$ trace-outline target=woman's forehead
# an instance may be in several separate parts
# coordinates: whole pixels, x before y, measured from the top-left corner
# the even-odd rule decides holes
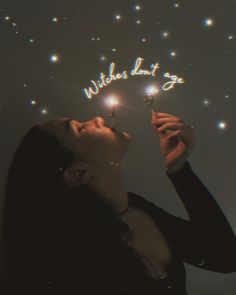
[[[40,125],[43,126],[55,126],[63,124],[67,121],[69,120],[73,120],[73,118],[67,117],[58,117],[60,118],[56,118],[45,122]]]
[[[40,127],[42,129],[50,130],[51,131],[56,130],[66,124],[67,121],[71,119],[72,118],[68,118],[63,117],[59,118],[58,118],[47,121],[41,124]]]

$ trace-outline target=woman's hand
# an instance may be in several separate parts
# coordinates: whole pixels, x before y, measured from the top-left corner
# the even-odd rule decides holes
[[[153,126],[154,130],[160,137],[160,146],[162,155],[165,157],[165,162],[168,172],[172,174],[181,169],[184,165],[187,159],[190,155],[195,146],[196,141],[194,131],[194,129],[188,125],[180,118],[166,113],[152,112],[152,118],[151,123]],[[170,129],[172,131],[166,131]]]

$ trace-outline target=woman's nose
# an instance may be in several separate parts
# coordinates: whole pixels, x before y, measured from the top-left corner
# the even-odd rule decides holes
[[[94,121],[97,127],[103,127],[105,124],[104,119],[101,117],[98,117],[94,118]]]

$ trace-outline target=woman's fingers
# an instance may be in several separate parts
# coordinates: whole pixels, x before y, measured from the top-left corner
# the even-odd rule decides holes
[[[156,129],[160,132],[162,132],[166,130],[167,129],[175,130],[179,130],[183,129],[185,125],[182,123],[173,122],[170,122],[166,123],[160,127]]]
[[[152,111],[152,118],[153,116],[156,117],[162,118],[165,117],[176,117],[176,116],[166,113],[156,112]]]
[[[164,131],[171,130],[179,130],[183,131],[186,135],[190,133],[191,131],[193,134],[193,130],[191,130],[190,126],[184,122],[181,118],[165,113],[160,113],[152,112],[152,116],[151,123],[153,126],[155,131],[156,130],[160,133],[166,134],[166,132]]]
[[[151,124],[158,126],[160,126],[165,123],[170,122],[184,123],[181,118],[165,113],[160,113],[152,112]]]
[[[166,117],[164,118],[152,118],[151,123],[152,124],[158,126],[160,126],[164,124],[164,123],[173,122],[180,123],[184,123],[180,118],[174,117],[170,117],[166,118]]]

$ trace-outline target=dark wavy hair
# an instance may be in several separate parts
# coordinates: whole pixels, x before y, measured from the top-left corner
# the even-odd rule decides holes
[[[23,138],[13,158],[9,171],[6,185],[5,198],[2,211],[3,259],[4,274],[2,287],[5,294],[13,295],[17,293],[34,295],[39,294],[73,294],[77,292],[84,294],[102,294],[124,294],[125,290],[129,293],[142,294],[146,293],[152,281],[147,274],[144,267],[135,251],[123,242],[132,235],[127,225],[119,220],[111,206],[106,202],[86,184],[76,187],[71,187],[64,182],[62,176],[64,171],[74,160],[72,153],[60,144],[56,137],[34,125]]]

